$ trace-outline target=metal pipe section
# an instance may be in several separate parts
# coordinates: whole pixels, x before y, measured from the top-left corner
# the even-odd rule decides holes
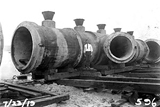
[[[114,29],[115,31],[115,32],[108,36],[108,37],[105,41],[103,47],[104,50],[108,58],[112,61],[116,63],[127,63],[134,57],[136,50],[135,52],[136,47],[136,43],[134,37],[127,33],[121,32],[120,33],[121,28]]]
[[[44,71],[47,69],[61,68],[70,67],[77,67],[78,65],[82,65],[84,61],[83,48],[86,43],[86,39],[90,42],[93,47],[93,52],[91,60],[95,60],[96,57],[97,59],[98,49],[98,44],[97,37],[96,33],[89,32],[85,31],[83,32],[79,31],[69,28],[61,29],[57,29],[52,27],[48,27],[47,23],[45,26],[40,26],[32,22],[21,22],[23,23],[19,24],[13,36],[11,50],[11,56],[14,64],[17,69],[22,73],[28,73],[36,71]],[[80,27],[78,24],[78,28],[80,31]]]
[[[136,49],[135,50],[136,52],[134,56],[130,62],[129,60],[129,63],[140,62],[142,62],[144,59],[149,53],[149,49],[147,45],[144,41],[139,39],[135,39],[136,45]],[[127,33],[131,35],[132,37],[133,35],[133,31],[128,31]]]
[[[3,53],[4,42],[2,41],[4,41],[3,38],[3,34],[1,24],[0,22],[0,65],[1,65]]]
[[[160,40],[152,39],[148,39],[144,42],[148,45],[149,49],[149,53],[146,57],[145,59],[147,62],[148,63],[159,63],[160,61]]]
[[[56,24],[55,21],[52,20],[55,13],[56,12],[49,11],[46,11],[42,12],[44,19],[44,21],[42,21],[42,26],[49,27],[53,27],[54,29]]]
[[[143,40],[138,39],[134,40],[136,41],[136,51],[135,49],[136,53],[135,56],[133,58],[129,63],[136,62],[140,62],[144,61],[145,57],[149,54],[149,49],[147,45]]]
[[[79,63],[82,56],[82,45],[81,40],[78,34],[72,29],[67,28],[65,29],[59,29],[40,26],[39,26],[32,22],[22,22],[17,28],[15,32],[13,37],[11,49],[11,53],[12,59],[16,67],[20,72],[24,73],[28,73],[33,71],[36,69],[41,70],[46,69],[50,69],[72,65],[74,67]]]
[[[105,28],[106,24],[98,24],[97,26],[98,28],[97,33],[106,34],[106,32]]]

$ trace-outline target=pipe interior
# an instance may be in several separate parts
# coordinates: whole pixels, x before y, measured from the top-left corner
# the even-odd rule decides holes
[[[160,58],[160,45],[157,43],[153,41],[150,41],[146,42],[148,46],[150,51],[149,50],[149,54],[147,58],[150,60],[158,60],[156,59]]]
[[[32,52],[32,47],[33,43],[32,42],[32,38],[30,33],[28,29],[24,27],[21,27],[17,29],[13,37],[14,37],[12,43],[12,58],[16,64],[20,67],[24,67],[26,64],[27,66],[27,64],[30,59]]]
[[[131,41],[127,38],[123,36],[118,36],[116,37],[111,41],[110,46],[110,50],[112,54],[113,55],[118,58],[126,58],[130,57],[132,50],[132,45]]]

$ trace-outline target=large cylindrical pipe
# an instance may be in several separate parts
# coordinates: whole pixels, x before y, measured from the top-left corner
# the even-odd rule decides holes
[[[36,69],[49,69],[67,66],[68,65],[70,64],[74,67],[79,63],[82,56],[82,44],[81,39],[79,35],[75,30],[67,28],[65,29],[59,29],[46,27],[40,26],[32,22],[22,22],[16,29],[12,40],[11,53],[12,58],[13,62],[18,70],[23,73],[28,73],[35,70]]]
[[[142,62],[149,53],[149,49],[147,45],[143,40],[138,39],[134,40],[136,41],[136,51],[135,49],[136,53],[135,56],[133,58],[130,62],[132,63],[133,62],[137,62],[141,61]]]
[[[148,39],[145,41],[149,48],[149,53],[146,57],[145,60],[146,58],[147,63],[156,63],[160,62],[160,40],[152,39]]]
[[[13,36],[11,50],[11,55],[13,62],[15,66],[20,72],[24,73],[28,73],[37,70],[41,70],[45,71],[47,69],[61,68],[70,67],[77,67],[82,65],[84,61],[83,52],[83,48],[86,43],[86,39],[90,42],[93,47],[93,53],[91,59],[93,61],[96,59],[99,51],[98,44],[97,36],[96,33],[91,32],[87,31],[85,32],[77,31],[71,28],[59,29],[49,27],[39,26],[36,24],[32,22],[22,22],[17,28]]]
[[[108,58],[112,61],[116,63],[126,63],[130,61],[134,56],[135,55],[136,43],[134,37],[127,33],[121,32],[120,33],[120,28],[117,29],[119,30],[115,29],[115,33],[112,33],[111,36],[110,34],[106,40],[105,39],[104,45],[103,47],[106,54]]]
[[[136,52],[132,60],[128,62],[131,63],[138,62],[142,62],[144,59],[149,53],[149,49],[147,45],[144,41],[139,39],[135,39],[136,45],[136,49],[135,50]],[[133,35],[133,31],[128,31],[127,33],[131,35],[132,37]]]
[[[3,40],[4,42],[3,38],[3,34],[1,24],[0,22],[0,65],[1,65],[3,53],[3,46],[4,48],[3,43],[4,45]]]

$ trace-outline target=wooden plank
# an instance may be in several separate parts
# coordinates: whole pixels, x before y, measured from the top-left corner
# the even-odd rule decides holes
[[[0,92],[3,91],[7,90],[9,88],[5,87],[0,87]]]
[[[142,69],[137,69],[132,71],[132,72],[137,73],[160,73],[160,68],[140,68]]]
[[[119,81],[134,82],[140,82],[155,83],[160,83],[160,78],[145,78],[131,77],[118,77],[116,76],[112,77],[102,76],[97,77],[93,76],[80,76],[82,77],[77,77],[77,79],[85,79],[100,80],[115,81]]]
[[[132,71],[133,70],[138,68],[133,66],[129,66],[127,67],[118,69],[104,70],[103,69],[102,74],[107,75],[119,73]]]
[[[155,71],[160,72],[160,68],[140,68],[142,69],[137,69],[134,71],[143,71],[150,72]]]
[[[45,75],[45,80],[49,81],[54,80],[65,78],[73,77],[81,75],[80,74],[80,72],[62,72],[64,73],[59,73],[49,74]]]
[[[67,100],[69,99],[69,95],[56,95],[58,96],[53,96],[39,99],[33,100],[35,103],[34,107],[41,107],[55,103],[56,103]]]
[[[12,87],[23,89],[34,92],[42,93],[43,94],[47,94],[55,96],[55,94],[53,93],[51,93],[47,91],[42,90],[44,91],[33,88],[25,86],[12,84],[11,83],[3,82],[5,84]]]
[[[160,78],[160,73],[121,73],[118,75],[122,75],[128,77],[133,77],[146,78]]]
[[[50,97],[52,95],[45,95],[41,96],[36,96],[38,97],[29,98],[30,101],[38,99],[47,98],[45,97]]]
[[[7,87],[12,90],[18,91],[24,93],[28,94],[32,96],[39,96],[43,94],[40,93],[31,91],[18,88],[14,87],[9,87],[11,86]]]
[[[97,71],[80,71],[80,76],[89,76],[96,77],[101,76],[101,73]]]
[[[116,89],[121,90],[128,86],[133,87],[134,87],[135,90],[141,92],[152,93],[156,94],[160,93],[160,83],[153,83],[137,82],[131,82],[115,81],[110,81],[96,80],[92,80],[76,79],[61,79],[63,80],[58,80],[57,83],[60,84],[72,86],[79,87],[91,87],[98,88],[102,87],[103,89],[103,87],[107,89]]]
[[[4,84],[2,83],[0,83],[0,87],[4,87]]]
[[[67,72],[59,73],[49,74],[45,75],[45,80],[49,81],[54,80],[56,80],[66,78],[70,78],[74,77],[87,75],[88,76],[101,76],[101,73],[94,70],[78,70],[80,71],[71,72]]]

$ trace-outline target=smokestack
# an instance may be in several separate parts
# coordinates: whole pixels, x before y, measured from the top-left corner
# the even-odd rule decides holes
[[[84,19],[78,18],[80,19],[74,19],[76,26],[83,26]]]
[[[121,30],[121,28],[114,28],[115,33],[116,32],[120,32]]]
[[[84,19],[80,18],[76,18],[78,19],[74,19],[76,26],[73,28],[77,31],[80,31],[85,32],[85,27],[83,25]]]
[[[44,21],[42,21],[42,26],[55,28],[55,21],[52,20],[55,13],[56,12],[48,11],[43,11],[42,14],[44,18]]]
[[[100,31],[100,29],[103,29],[104,31],[106,24],[99,24],[97,25]]]
[[[45,20],[52,20],[55,13],[56,12],[48,11],[43,11],[42,13]]]
[[[105,28],[106,24],[99,24],[97,25],[98,29],[97,32],[102,34],[106,34],[106,32]]]
[[[134,32],[135,31],[128,31],[127,33],[131,35],[132,37]]]

